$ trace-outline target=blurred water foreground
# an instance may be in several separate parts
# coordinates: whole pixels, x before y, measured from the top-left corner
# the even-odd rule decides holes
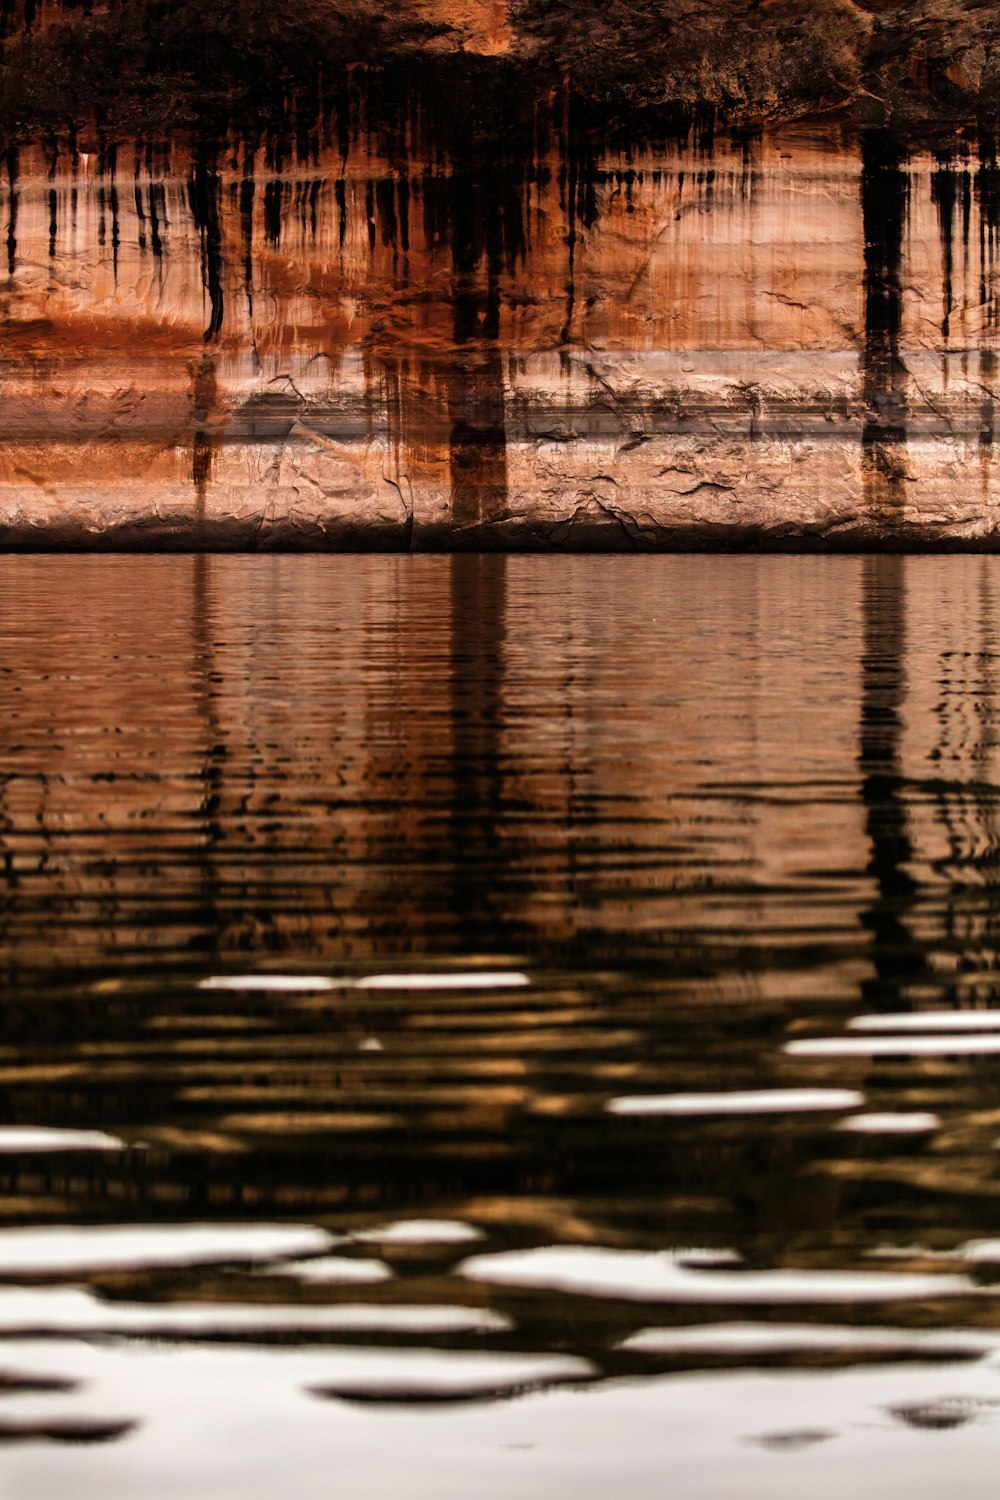
[[[1000,1032],[996,882],[1000,767],[1000,580],[990,557],[8,556],[0,560],[0,1481],[4,1498],[275,1500],[328,1500],[332,1471],[358,1500],[485,1497],[600,1498],[625,1477],[636,1500],[660,1500],[667,1469],[684,1500],[799,1500],[799,1496],[993,1500],[1000,1382]]]

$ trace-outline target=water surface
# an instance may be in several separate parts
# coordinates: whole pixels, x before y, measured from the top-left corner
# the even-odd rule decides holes
[[[325,1497],[334,1483],[353,1496],[597,1496],[626,1481],[637,1496],[707,1497],[990,1494],[1000,1398],[1000,1022],[996,1019],[1000,573],[989,558],[202,557],[0,558],[0,1457],[6,1494],[33,1497]]]

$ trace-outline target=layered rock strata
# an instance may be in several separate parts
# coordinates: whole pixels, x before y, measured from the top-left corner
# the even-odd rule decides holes
[[[271,145],[9,154],[0,207],[6,266],[0,410],[0,546],[385,548],[984,547],[1000,545],[994,430],[999,391],[997,269],[1000,169],[986,149],[907,155],[886,136],[800,129],[758,139],[597,154],[553,148],[514,165],[383,155],[363,132],[300,159]]]

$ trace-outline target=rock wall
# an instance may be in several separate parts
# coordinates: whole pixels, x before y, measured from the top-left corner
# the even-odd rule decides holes
[[[437,155],[414,136],[392,153],[361,127],[297,153],[286,142],[9,153],[0,203],[4,335],[0,355],[0,544],[9,547],[385,547],[389,548],[994,547],[1000,491],[994,448],[998,345],[997,252],[1000,170],[987,150],[908,155],[887,136],[802,128],[757,138],[597,152],[541,138],[534,156],[507,161]]]

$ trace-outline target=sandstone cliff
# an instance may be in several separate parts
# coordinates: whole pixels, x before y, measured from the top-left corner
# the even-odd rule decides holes
[[[560,8],[553,0],[418,0],[404,6],[302,4],[295,13],[227,0],[111,7],[13,0],[6,12],[0,236],[4,236],[0,540],[5,546],[811,547],[996,546],[997,256],[1000,178],[990,125],[993,12],[941,0],[856,6],[849,0],[678,8],[671,0]],[[759,128],[759,118],[809,117]],[[156,73],[140,67],[155,46]]]
[[[567,159],[558,142],[527,163],[383,157],[362,133],[302,159],[241,142],[211,156],[184,148],[51,158],[38,148],[10,159],[0,215],[7,232],[0,465],[0,542],[10,545],[541,547],[997,545],[999,481],[995,456],[1000,170],[992,156],[910,154],[881,134],[835,140],[812,129],[702,147],[677,144]]]

